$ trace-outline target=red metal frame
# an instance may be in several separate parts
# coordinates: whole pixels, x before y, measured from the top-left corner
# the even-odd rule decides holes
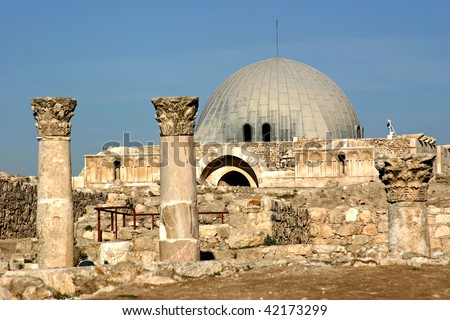
[[[133,230],[137,229],[136,228],[136,222],[137,216],[151,216],[152,220],[152,229],[156,228],[155,227],[155,216],[159,216],[159,213],[142,213],[136,214],[135,208],[132,206],[111,206],[107,207],[94,207],[97,212],[97,241],[102,243],[101,220],[101,213],[103,212],[111,214],[111,232],[115,233],[115,240],[118,236],[118,226],[117,215],[122,215],[123,219],[122,227],[126,227],[126,216],[133,216]],[[221,218],[221,223],[224,224],[224,215],[229,213],[227,211],[219,212],[207,211],[209,212],[199,212],[199,216],[201,214],[203,215],[220,214]],[[132,212],[122,212],[117,210],[128,210]]]

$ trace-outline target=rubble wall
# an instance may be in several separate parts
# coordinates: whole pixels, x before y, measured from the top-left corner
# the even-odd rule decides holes
[[[37,179],[34,177],[22,177],[11,175],[3,175],[0,178],[0,239],[25,238],[31,238],[36,236],[36,229],[37,191]],[[86,213],[86,206],[89,205],[103,204],[106,200],[106,194],[90,190],[73,190],[74,211],[75,221]]]
[[[272,213],[271,217],[272,223],[272,237],[275,241],[275,243],[280,245],[308,243],[309,238],[310,226],[309,211],[305,208],[296,208],[290,203],[273,200],[271,204],[271,209]]]

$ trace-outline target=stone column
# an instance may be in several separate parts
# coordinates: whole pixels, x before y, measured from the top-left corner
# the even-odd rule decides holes
[[[38,135],[39,146],[37,214],[36,221],[38,244],[38,263],[40,268],[70,267],[74,266],[74,227],[72,193],[71,176],[70,141],[71,124],[69,121],[72,116],[77,103],[73,98],[46,97],[31,99],[31,106],[34,113]]]
[[[426,203],[427,199],[428,182],[433,175],[433,161],[436,155],[428,154],[395,154],[393,155],[385,155],[377,157],[375,164],[381,180],[385,185],[385,189],[387,194],[388,208],[388,242],[391,257],[398,258],[406,258],[416,256],[430,256],[430,242]]]
[[[197,197],[194,149],[194,129],[198,106],[198,97],[160,97],[152,99],[156,112],[155,119],[159,122],[161,140],[160,153],[161,157],[160,162],[160,240],[159,244],[161,260],[184,262],[189,261],[196,261],[200,260],[199,235],[199,228],[197,204]]]

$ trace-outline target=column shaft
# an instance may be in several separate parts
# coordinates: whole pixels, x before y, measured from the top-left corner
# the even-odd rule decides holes
[[[193,136],[167,136],[161,138],[161,145],[162,165],[160,169],[161,195],[160,197],[161,201],[160,208],[161,212],[160,243],[161,260],[184,261],[194,261],[199,260],[199,227],[197,207],[196,190],[195,161],[193,156],[194,142]]]
[[[161,200],[160,209],[160,259],[164,260],[181,262],[190,261],[196,261],[200,260],[199,231],[194,149],[194,121],[197,114],[198,102],[198,97],[162,97],[151,99],[157,112],[155,117],[159,124],[161,139],[160,154],[161,152],[160,171]]]
[[[388,244],[391,256],[401,258],[406,253],[424,256],[430,256],[430,247],[429,228],[427,218],[427,207],[425,202],[400,202],[396,203],[392,203],[388,205],[388,219],[389,221]]]
[[[38,189],[37,216],[38,256],[38,265],[43,268],[73,266],[74,228],[71,176],[70,143],[69,139],[65,138],[59,139],[41,139],[39,143],[39,163],[38,172],[39,176]]]

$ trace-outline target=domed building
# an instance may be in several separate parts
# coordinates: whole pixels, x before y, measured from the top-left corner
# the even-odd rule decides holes
[[[350,102],[338,85],[325,75],[317,70],[303,63],[279,57],[275,57],[246,66],[239,70],[223,82],[214,92],[206,104],[199,120],[196,133],[196,140],[202,143],[213,142],[225,143],[232,142],[291,141],[296,138],[333,138],[337,139],[356,138],[361,138],[363,134],[358,118]]]
[[[374,138],[364,138],[364,131],[350,102],[338,85],[321,72],[305,64],[280,57],[273,57],[250,65],[239,70],[223,82],[209,98],[200,116],[195,134],[195,154],[197,183],[216,186],[221,185],[269,188],[290,187],[324,187],[331,184],[352,184],[378,180],[378,173],[373,163],[377,155],[395,153],[433,153],[437,155],[436,173],[450,172],[450,154],[446,146],[435,146],[435,139],[421,134],[397,136],[390,133],[386,139]],[[79,180],[80,185],[95,188],[106,188],[119,184],[128,186],[157,185],[160,179],[160,146],[154,145],[133,150],[129,148],[111,148],[94,155],[85,155],[85,167]]]

